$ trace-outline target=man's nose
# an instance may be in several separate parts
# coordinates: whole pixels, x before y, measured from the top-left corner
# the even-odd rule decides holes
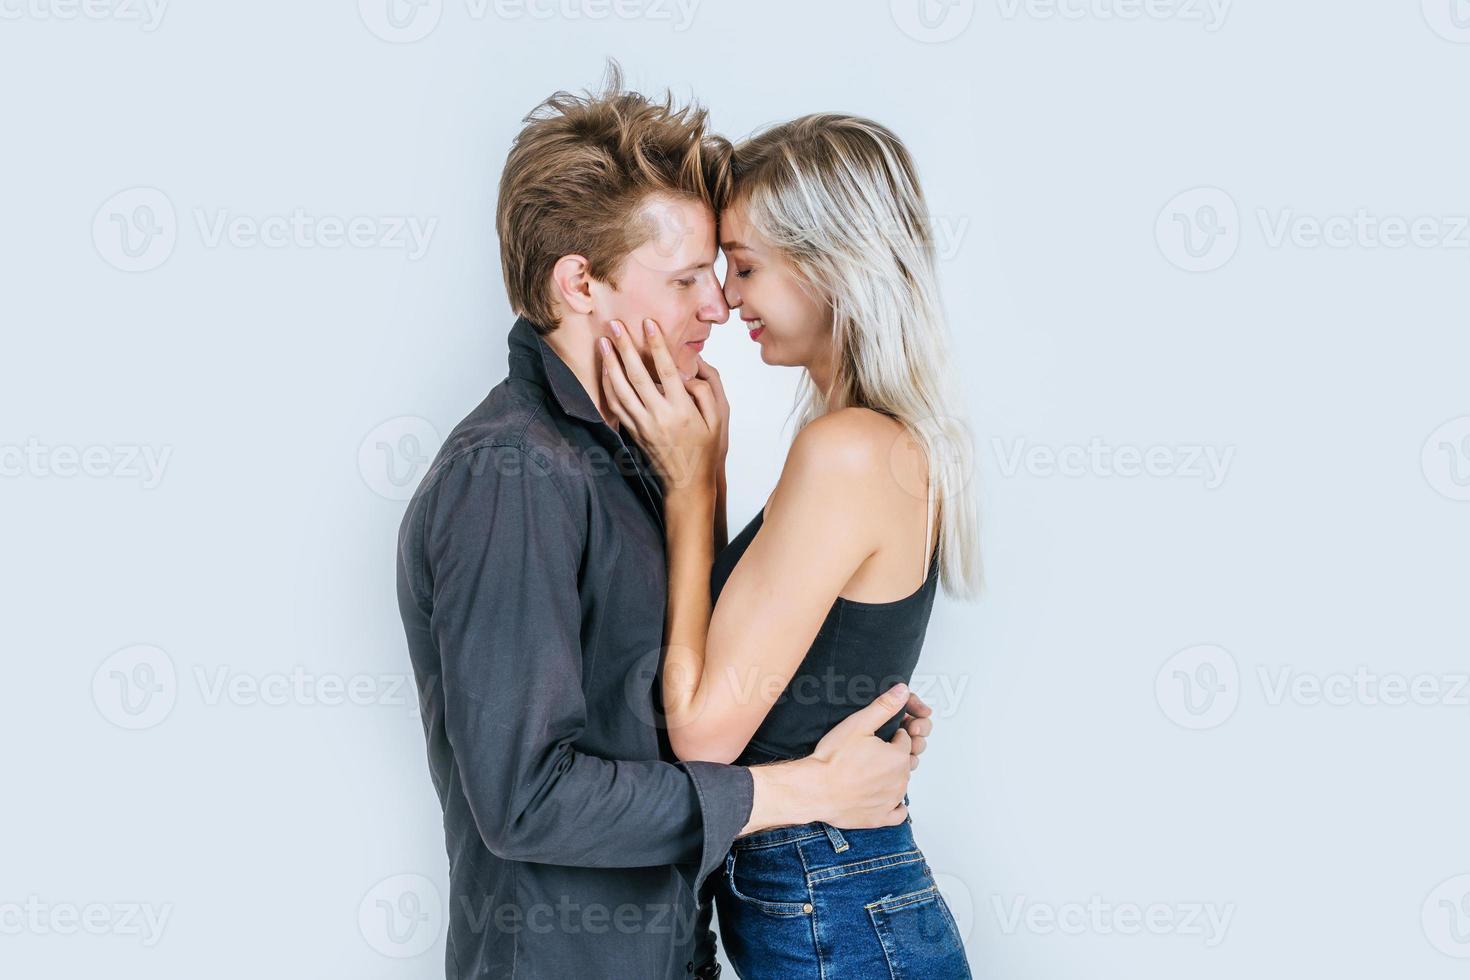
[[[730,307],[727,303],[725,293],[716,279],[705,298],[699,313],[699,317],[702,321],[710,323],[723,323],[728,319],[730,312]]]

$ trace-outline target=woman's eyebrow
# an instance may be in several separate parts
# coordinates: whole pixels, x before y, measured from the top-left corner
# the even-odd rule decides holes
[[[720,247],[727,252],[735,250],[751,250],[749,246],[737,241],[722,242]]]

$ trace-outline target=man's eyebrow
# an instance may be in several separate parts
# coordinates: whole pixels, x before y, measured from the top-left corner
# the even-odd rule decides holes
[[[713,261],[706,261],[700,263],[694,264],[678,270],[671,272],[670,275],[677,276],[699,271],[713,267]]]

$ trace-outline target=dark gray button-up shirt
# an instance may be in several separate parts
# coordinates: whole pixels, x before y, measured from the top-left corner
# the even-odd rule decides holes
[[[674,763],[657,716],[656,677],[665,616],[666,570],[659,489],[644,457],[604,423],[583,386],[527,320],[517,320],[509,335],[509,376],[451,432],[408,507],[398,536],[398,600],[423,708],[431,775],[442,805],[450,869],[447,975],[452,978],[659,980],[690,975],[696,958],[696,893],[750,816],[753,783],[748,769],[705,763]]]

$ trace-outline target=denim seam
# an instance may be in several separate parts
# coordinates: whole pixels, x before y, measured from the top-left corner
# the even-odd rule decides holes
[[[827,975],[818,925],[818,915],[816,909],[816,897],[812,888],[811,875],[803,848],[798,843],[795,847],[798,857],[802,865],[804,882],[808,895],[808,906],[811,910],[809,915],[814,954],[817,962],[819,974],[819,980],[826,980]]]
[[[817,831],[800,836],[759,843],[748,843],[737,840],[734,845],[736,850],[754,850],[770,848],[812,839],[816,837],[824,836],[823,832]]]
[[[878,940],[880,948],[883,952],[885,962],[891,979],[896,980],[900,975],[894,964],[894,950],[891,932],[887,927],[886,921],[880,922],[878,914],[879,910],[869,906],[867,908],[870,923]]]
[[[804,905],[812,903],[790,902],[771,902],[746,895],[739,890],[735,882],[735,862],[733,852],[726,868],[727,884],[732,896],[738,900],[767,913],[780,916],[790,916],[809,915]]]
[[[896,896],[891,896],[864,905],[865,909],[872,911],[895,911],[931,899],[937,895],[937,885],[931,885],[918,891]]]
[[[849,864],[820,869],[809,874],[809,881],[813,882],[830,880],[842,877],[872,872],[924,860],[922,854],[918,849],[880,858],[875,858]]]

